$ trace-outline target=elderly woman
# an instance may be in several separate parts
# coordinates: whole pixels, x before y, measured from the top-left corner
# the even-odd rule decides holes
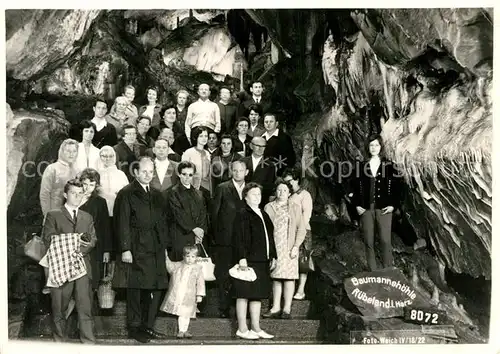
[[[275,269],[270,273],[273,280],[273,300],[271,309],[262,317],[290,319],[292,299],[294,294],[295,280],[299,278],[299,262],[298,255],[300,246],[304,240],[306,231],[300,207],[288,199],[293,191],[292,186],[281,179],[276,180],[276,187],[275,191],[276,199],[265,206],[264,210],[269,216],[273,223],[274,229],[273,236],[276,247],[277,255],[277,264]],[[282,294],[284,299],[283,310],[281,310],[281,302]]]
[[[127,109],[129,102],[127,98],[123,96],[120,96],[115,99],[115,102],[105,120],[116,128],[117,136],[119,140],[122,138],[123,130],[122,130],[124,126],[129,124],[135,126],[136,122],[137,116],[132,118],[131,116],[127,114]]]
[[[301,181],[300,170],[294,168],[290,169],[286,169],[283,175],[283,180],[291,185],[294,193],[290,197],[290,201],[300,206],[301,211],[306,230],[305,240],[304,238],[303,246],[308,253],[312,250],[312,238],[311,227],[309,222],[312,214],[313,204],[311,195],[308,191],[301,188],[300,183]],[[307,279],[307,273],[300,273],[298,286],[295,294],[293,298],[296,300],[305,300],[305,286]]]
[[[391,238],[391,232],[392,214],[395,208],[399,205],[400,195],[400,178],[397,171],[392,162],[386,159],[383,154],[383,144],[380,135],[374,135],[369,137],[367,148],[370,158],[358,165],[359,168],[354,179],[352,188],[353,194],[351,200],[357,211],[360,216],[360,223],[366,247],[366,252],[367,262],[371,271],[376,270],[376,262],[374,248],[374,240],[375,228],[377,228],[381,241],[384,268],[389,267],[393,265],[393,260]]]
[[[252,138],[248,133],[249,125],[250,127],[250,120],[246,117],[240,117],[236,123],[236,132],[233,138],[233,143],[234,151],[238,153],[243,157],[250,156],[252,152],[250,145]]]
[[[113,225],[113,209],[116,197],[119,191],[129,183],[128,179],[124,172],[118,169],[116,165],[116,151],[110,146],[103,146],[100,150],[100,160],[98,164],[98,171],[100,175],[100,182],[99,195],[105,199],[110,220],[110,224]],[[116,246],[114,242],[112,246]]]
[[[208,127],[199,126],[191,129],[191,143],[193,146],[185,151],[181,157],[182,161],[188,161],[193,163],[196,167],[196,169],[193,181],[193,186],[197,189],[201,190],[206,198],[210,199],[211,191],[210,164],[211,163],[209,153],[205,150],[208,140]]]
[[[59,208],[64,204],[64,187],[67,181],[76,177],[78,171],[76,170],[74,165],[76,161],[78,153],[78,141],[71,139],[67,139],[62,142],[59,149],[57,162],[48,165],[43,173],[41,183],[39,196],[42,211],[44,218],[48,211]]]
[[[155,126],[160,123],[161,118],[160,113],[161,109],[161,105],[157,103],[158,93],[158,89],[155,87],[148,87],[147,92],[147,98],[148,104],[140,107],[138,113],[139,117],[146,116],[144,117],[149,117],[151,121],[151,125]]]
[[[181,89],[176,94],[176,103],[175,107],[177,116],[177,118],[179,122],[183,128],[183,134],[184,132],[184,127],[187,115],[187,103],[189,98],[189,94],[187,90]]]
[[[250,282],[237,279],[233,279],[233,289],[236,299],[236,312],[238,324],[237,336],[243,339],[257,339],[262,338],[269,339],[275,337],[261,329],[260,324],[261,300],[268,298],[271,288],[270,272],[276,267],[276,250],[273,235],[273,225],[269,216],[259,208],[262,195],[262,188],[258,183],[250,182],[245,185],[242,194],[247,206],[237,211],[233,224],[233,259],[243,271],[250,267],[254,270],[257,277],[256,281]],[[250,313],[251,331],[247,327],[247,307]]]
[[[221,183],[231,179],[231,166],[232,162],[238,160],[241,156],[233,151],[232,146],[232,139],[230,135],[223,135],[221,138],[221,142],[220,147],[216,150],[212,156],[211,167],[212,187],[212,191]]]
[[[100,175],[95,169],[87,168],[82,171],[79,177],[80,182],[83,184],[84,195],[79,208],[89,213],[93,219],[97,242],[90,255],[92,272],[91,276],[92,282],[92,286],[94,290],[98,288],[99,281],[103,278],[103,264],[110,262],[110,254],[112,250],[112,242],[111,225],[106,200],[98,195],[98,189],[100,185]]]
[[[96,129],[96,127],[90,120],[84,120],[80,122],[79,126],[81,134],[81,141],[78,145],[78,153],[77,158],[75,163],[75,167],[77,171],[81,171],[87,168],[91,168],[96,169],[99,158],[99,149],[95,147],[92,143]]]

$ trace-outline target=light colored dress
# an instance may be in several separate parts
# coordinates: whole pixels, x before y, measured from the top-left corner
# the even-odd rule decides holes
[[[299,266],[297,258],[292,259],[290,256],[290,249],[288,245],[289,219],[290,217],[288,204],[281,206],[276,204],[276,214],[273,220],[274,230],[274,238],[277,254],[277,261],[276,268],[271,273],[271,278],[276,279],[299,279]]]
[[[196,318],[196,308],[197,310],[196,296],[205,296],[205,283],[202,269],[200,264],[187,264],[183,261],[177,262],[173,262],[167,259],[167,271],[171,274],[171,278],[168,291],[162,304],[159,310],[181,317]]]

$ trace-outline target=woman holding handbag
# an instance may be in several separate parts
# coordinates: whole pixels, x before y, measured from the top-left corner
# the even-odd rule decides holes
[[[276,267],[276,250],[273,237],[273,225],[268,215],[259,208],[262,196],[262,188],[258,183],[251,182],[246,184],[241,194],[247,205],[237,211],[233,224],[233,257],[243,272],[249,267],[256,273],[256,280],[251,282],[233,278],[233,289],[236,300],[236,310],[238,325],[236,336],[245,339],[273,338],[274,336],[261,329],[260,322],[261,300],[269,297],[271,286],[270,272]],[[247,325],[247,307],[250,311],[251,331]]]
[[[300,206],[304,223],[306,230],[305,238],[300,251],[305,252],[309,258],[312,250],[312,236],[310,222],[311,214],[312,216],[313,203],[311,195],[307,190],[301,188],[300,170],[293,168],[285,170],[283,177],[284,181],[289,183],[293,187],[293,192],[290,197],[290,201],[295,203]],[[305,300],[305,286],[307,281],[308,273],[303,271],[302,272],[299,266],[299,279],[298,286],[293,299],[298,300]],[[312,271],[312,268],[307,270]]]
[[[277,252],[277,264],[275,269],[270,273],[273,280],[273,295],[272,308],[262,317],[289,319],[291,318],[291,306],[294,293],[295,284],[295,280],[299,278],[299,248],[304,240],[306,233],[305,227],[300,206],[291,201],[289,198],[293,190],[292,186],[281,179],[276,180],[276,187],[275,191],[276,199],[265,206],[264,210],[269,216],[273,223],[274,229],[273,234]],[[281,312],[281,302],[282,294],[284,299],[283,310]]]

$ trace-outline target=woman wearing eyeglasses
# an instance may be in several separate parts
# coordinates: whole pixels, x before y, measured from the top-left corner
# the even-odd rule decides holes
[[[179,178],[179,183],[172,187],[167,197],[168,206],[170,210],[170,235],[172,242],[172,256],[168,255],[173,262],[183,260],[183,247],[189,244],[201,244],[207,231],[207,214],[205,200],[201,191],[193,186],[193,178],[196,173],[196,166],[192,162],[186,161],[181,161],[177,167],[177,171]]]

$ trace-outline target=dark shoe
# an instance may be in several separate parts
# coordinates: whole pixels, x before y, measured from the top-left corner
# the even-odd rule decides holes
[[[148,334],[136,327],[129,329],[128,337],[142,343],[146,343],[150,342],[150,338],[148,335]]]
[[[143,331],[152,339],[164,339],[168,337],[164,334],[154,330],[154,329],[147,328]]]
[[[271,312],[271,310],[270,310],[262,315],[263,318],[280,318],[281,316],[281,311],[275,312]]]
[[[292,318],[290,313],[284,312],[281,315],[281,319],[290,319]]]

